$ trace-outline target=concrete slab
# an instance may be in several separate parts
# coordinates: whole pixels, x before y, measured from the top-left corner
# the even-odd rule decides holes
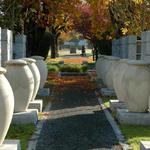
[[[40,96],[50,96],[50,89],[48,88],[42,88],[44,89],[39,89],[38,94]]]
[[[28,109],[37,109],[39,111],[37,112],[42,112],[43,104],[43,100],[41,99],[37,99],[29,103]]]
[[[114,90],[112,89],[105,88],[101,88],[100,93],[101,91],[102,96],[116,96],[116,94]]]
[[[144,113],[134,112],[130,112],[126,109],[117,109],[117,121],[118,119],[119,123],[124,124],[141,125],[150,125],[150,113]]]
[[[36,124],[38,120],[38,110],[36,109],[27,109],[27,111],[26,112],[22,112],[14,113],[13,115],[12,122],[10,123],[15,124],[27,124],[32,123]]]
[[[140,141],[140,150],[150,150],[150,141]]]
[[[121,101],[120,101],[117,99],[113,100],[111,100],[109,101],[110,105],[110,110],[112,111],[116,111],[118,109],[127,109],[127,107],[125,103]]]
[[[21,150],[20,141],[21,140],[5,140],[1,146],[0,145],[0,150]]]

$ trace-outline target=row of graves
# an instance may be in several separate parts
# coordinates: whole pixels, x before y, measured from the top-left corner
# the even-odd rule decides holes
[[[150,125],[150,31],[144,31],[141,35],[141,40],[138,40],[136,36],[133,35],[124,37],[119,39],[114,39],[112,42],[112,56],[100,55],[96,63],[96,70],[98,78],[100,79],[104,87],[99,90],[103,96],[117,96],[117,99],[110,100],[110,107],[111,111],[116,113],[116,117],[119,123],[121,124],[144,125]],[[150,142],[141,142],[141,150],[149,149],[150,149]]]
[[[49,89],[44,89],[45,82],[47,78],[48,73],[46,64],[43,57],[39,56],[32,56],[32,58],[26,58],[26,35],[17,35],[15,38],[15,42],[13,42],[13,34],[11,30],[5,29],[0,29],[0,66],[1,64],[0,71],[0,150],[21,150],[20,144],[20,140],[5,140],[6,135],[11,124],[28,124],[32,123],[37,124],[38,120],[38,112],[42,111],[43,99],[36,99],[36,95],[45,93],[45,94],[49,95]]]

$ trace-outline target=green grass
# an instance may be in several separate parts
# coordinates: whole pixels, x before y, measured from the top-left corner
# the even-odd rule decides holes
[[[111,107],[110,106],[109,100],[111,99],[107,98],[103,98],[102,101],[103,101],[103,105],[107,108]]]
[[[6,138],[9,139],[20,139],[21,144],[21,148],[22,150],[26,150],[29,138],[30,138],[33,133],[35,129],[35,125],[33,124],[29,124],[25,125],[11,125],[7,134]]]
[[[150,126],[145,126],[129,125],[120,125],[120,128],[127,141],[131,148],[131,150],[138,150],[140,149],[139,145],[140,146],[139,144],[141,140],[144,141],[150,141]]]

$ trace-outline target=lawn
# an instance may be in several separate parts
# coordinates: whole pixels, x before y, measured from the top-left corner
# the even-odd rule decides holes
[[[21,148],[22,150],[26,150],[28,142],[28,141],[33,133],[35,129],[35,125],[33,124],[28,124],[26,125],[11,125],[7,134],[6,139],[20,139],[21,144]]]
[[[130,150],[139,150],[140,148],[140,141],[150,141],[150,126],[146,126],[134,125],[123,125],[119,124],[119,127],[127,142],[130,146]],[[109,109],[110,106],[109,101],[111,99],[117,99],[114,97],[102,97],[102,100],[105,107]],[[116,117],[116,113],[115,112],[111,112],[113,117]]]

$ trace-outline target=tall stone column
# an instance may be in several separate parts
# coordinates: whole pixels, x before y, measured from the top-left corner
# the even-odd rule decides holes
[[[120,52],[121,46],[120,39],[116,39],[116,48],[117,56],[120,57],[121,57],[121,50]]]
[[[15,41],[13,47],[13,58],[16,59],[26,57],[26,36],[24,35],[16,35],[15,37]]]
[[[129,36],[127,36],[127,45],[128,57],[129,59],[133,59],[136,60],[137,56],[137,36],[131,35]]]
[[[12,59],[13,53],[12,55],[13,45],[13,35],[11,30],[6,29],[2,29],[1,32],[1,65],[4,66],[5,61]]]
[[[0,28],[0,67],[1,65],[1,26]]]
[[[141,37],[141,51],[142,55],[141,59],[147,60],[150,61],[150,30],[142,32]]]

